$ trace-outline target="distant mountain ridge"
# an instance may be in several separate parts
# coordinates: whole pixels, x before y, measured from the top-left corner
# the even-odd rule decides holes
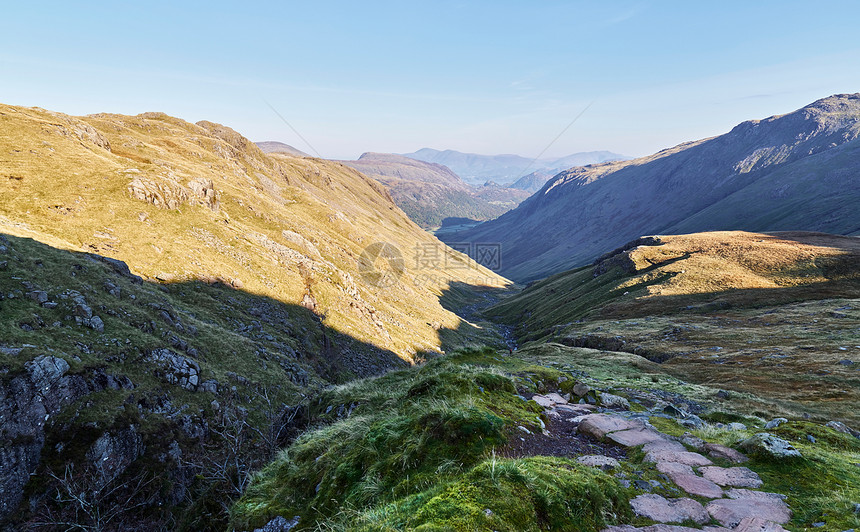
[[[493,183],[475,187],[464,182],[457,174],[442,164],[421,161],[396,154],[367,152],[361,155],[357,161],[338,161],[357,170],[385,185],[389,190],[395,202],[411,219],[426,229],[440,227],[445,219],[453,217],[466,217],[476,220],[486,220],[495,218],[513,208],[529,196],[529,192],[517,189],[502,187]]]
[[[276,141],[260,141],[262,142],[254,142],[266,154],[276,153],[286,154],[301,157],[310,157],[310,155],[290,145]]]
[[[465,182],[480,186],[490,179],[503,184],[514,183],[528,173],[534,173],[547,177],[544,181],[559,172],[572,167],[615,160],[625,160],[626,156],[607,151],[598,151],[577,153],[559,158],[532,159],[513,154],[485,155],[448,150],[441,151],[429,148],[423,148],[415,152],[401,155],[426,162],[443,164],[459,175]],[[536,191],[512,184],[511,187],[531,191]]]
[[[604,251],[644,234],[671,234],[716,230],[774,231],[779,230],[803,230],[860,235],[860,94],[830,96],[789,114],[741,123],[726,134],[673,147],[647,157],[574,168],[557,175],[519,207],[497,219],[444,237],[448,241],[501,242],[503,249],[503,274],[518,281],[532,280],[587,263]]]

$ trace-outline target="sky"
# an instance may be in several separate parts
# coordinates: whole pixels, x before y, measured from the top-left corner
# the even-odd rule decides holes
[[[527,157],[557,157],[581,151],[606,150],[639,157],[683,142],[725,133],[742,121],[787,113],[831,94],[860,92],[860,40],[856,40],[860,2],[734,1],[592,1],[274,2],[161,2],[41,2],[36,0],[6,4],[0,36],[0,102],[82,115],[103,112],[129,115],[158,110],[192,122],[207,120],[227,125],[254,141],[278,140],[320,157],[351,159],[366,151],[405,153],[425,147],[489,154],[514,153]]]

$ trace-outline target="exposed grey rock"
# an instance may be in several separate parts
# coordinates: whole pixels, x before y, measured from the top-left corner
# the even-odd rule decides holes
[[[714,498],[723,496],[723,490],[716,484],[708,479],[691,474],[674,474],[669,476],[674,483],[688,494],[706,498]]]
[[[726,428],[731,431],[735,431],[746,430],[746,427],[747,428],[745,424],[736,422],[733,422],[726,425]]]
[[[289,520],[288,520],[281,516],[278,516],[273,519],[263,527],[254,530],[254,532],[288,532],[294,528],[299,524],[299,517],[297,516]]]
[[[592,414],[583,417],[578,427],[578,431],[582,433],[587,434],[597,439],[602,439],[607,433],[621,430],[625,430],[640,427],[644,427],[644,422],[640,421],[629,420],[616,416],[612,416],[604,414]]]
[[[48,301],[48,296],[47,292],[39,290],[35,290],[33,291],[27,292],[27,296],[31,299],[35,301],[40,304],[44,303]]]
[[[768,433],[758,433],[741,442],[738,446],[750,455],[769,457],[780,459],[793,458],[801,457],[801,453],[797,450],[787,441]]]
[[[194,361],[185,357],[181,356],[166,348],[152,350],[149,357],[153,360],[159,363],[166,371],[164,376],[166,381],[172,384],[176,384],[188,390],[193,391],[197,389],[199,382],[199,375],[200,369],[198,364]]]
[[[785,418],[779,417],[781,418],[776,418],[766,423],[765,428],[766,429],[772,429],[777,427],[780,425],[788,422],[789,421]]]
[[[24,364],[29,373],[31,382],[40,390],[48,390],[54,382],[58,380],[70,367],[66,361],[58,357],[40,355],[31,361]]]
[[[617,459],[601,455],[585,455],[577,457],[577,462],[590,467],[601,468],[599,469],[607,470],[615,468],[620,465]]]
[[[104,323],[102,319],[98,316],[94,316],[87,319],[82,319],[82,323],[86,326],[99,332],[104,332]]]
[[[86,453],[86,457],[92,464],[98,473],[100,483],[104,485],[123,473],[128,466],[144,453],[144,449],[141,436],[137,433],[135,425],[130,425],[117,431],[106,432],[97,439]]]
[[[580,382],[576,382],[572,390],[575,395],[579,397],[582,397],[588,394],[592,390],[587,384]]]
[[[605,392],[600,394],[600,402],[603,407],[624,410],[629,410],[630,406],[629,401],[623,397]]]
[[[188,183],[188,186],[196,199],[202,204],[213,210],[218,211],[219,205],[217,198],[217,193],[214,187],[214,183],[211,179],[201,178],[196,178]]]
[[[70,365],[60,357],[40,355],[24,364],[26,372],[0,382],[0,522],[19,506],[24,487],[37,467],[45,440],[45,424],[47,419],[59,412],[61,408],[94,391],[102,389],[98,382],[86,380],[82,375],[66,375]]]
[[[860,438],[860,431],[855,430],[849,427],[845,424],[841,422],[835,421],[829,421],[826,426],[835,430],[843,433],[852,435],[856,437]]]
[[[74,309],[74,314],[84,319],[92,318],[93,312],[91,308],[87,304],[83,303],[78,303]]]
[[[712,461],[698,453],[686,451],[656,450],[646,453],[645,461],[654,463],[663,461],[674,462],[692,466],[701,466],[712,465]]]

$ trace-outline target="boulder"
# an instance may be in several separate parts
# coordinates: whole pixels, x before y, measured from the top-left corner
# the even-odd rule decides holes
[[[785,418],[779,417],[767,422],[765,426],[765,429],[772,429],[777,427],[782,424],[786,423],[789,421]]]
[[[576,382],[572,390],[575,395],[579,397],[583,397],[587,395],[591,390],[591,389],[588,385],[581,382]]]
[[[797,458],[801,457],[801,453],[796,449],[787,441],[768,433],[758,433],[741,442],[738,446],[750,455],[768,458],[784,459]]]
[[[167,348],[154,349],[149,356],[150,359],[158,363],[165,371],[164,377],[167,382],[178,385],[190,391],[196,391],[200,382],[200,370],[199,366],[195,361],[179,355]]]
[[[630,410],[630,404],[628,400],[620,396],[604,392],[600,394],[600,403],[603,407],[621,410]]]
[[[601,439],[608,433],[616,431],[625,430],[644,427],[644,422],[629,420],[618,416],[614,416],[603,414],[590,414],[582,418],[578,427],[578,432],[589,435],[597,439]]]

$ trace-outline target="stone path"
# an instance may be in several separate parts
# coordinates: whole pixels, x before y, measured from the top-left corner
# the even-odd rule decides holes
[[[657,494],[645,493],[630,500],[635,514],[652,520],[660,524],[638,528],[629,525],[613,526],[602,532],[689,532],[703,530],[714,532],[786,532],[782,525],[790,520],[791,512],[785,501],[784,495],[754,490],[762,486],[762,481],[755,472],[743,466],[723,467],[714,465],[711,459],[698,452],[691,451],[676,439],[657,430],[642,419],[632,419],[613,412],[594,412],[597,408],[592,405],[572,404],[558,394],[535,395],[532,399],[545,408],[546,414],[551,417],[573,418],[568,420],[578,423],[577,431],[598,440],[629,448],[642,447],[646,462],[654,463],[657,470],[673,483],[681,493],[709,500],[703,504],[689,497],[667,498]],[[721,445],[690,438],[683,440],[713,458],[726,460],[737,465],[746,461],[748,457],[735,450]],[[608,470],[617,466],[617,461],[606,457],[591,455],[577,458],[580,463]],[[675,525],[671,523],[693,523],[703,525],[717,521],[722,526],[705,526],[701,529]]]

